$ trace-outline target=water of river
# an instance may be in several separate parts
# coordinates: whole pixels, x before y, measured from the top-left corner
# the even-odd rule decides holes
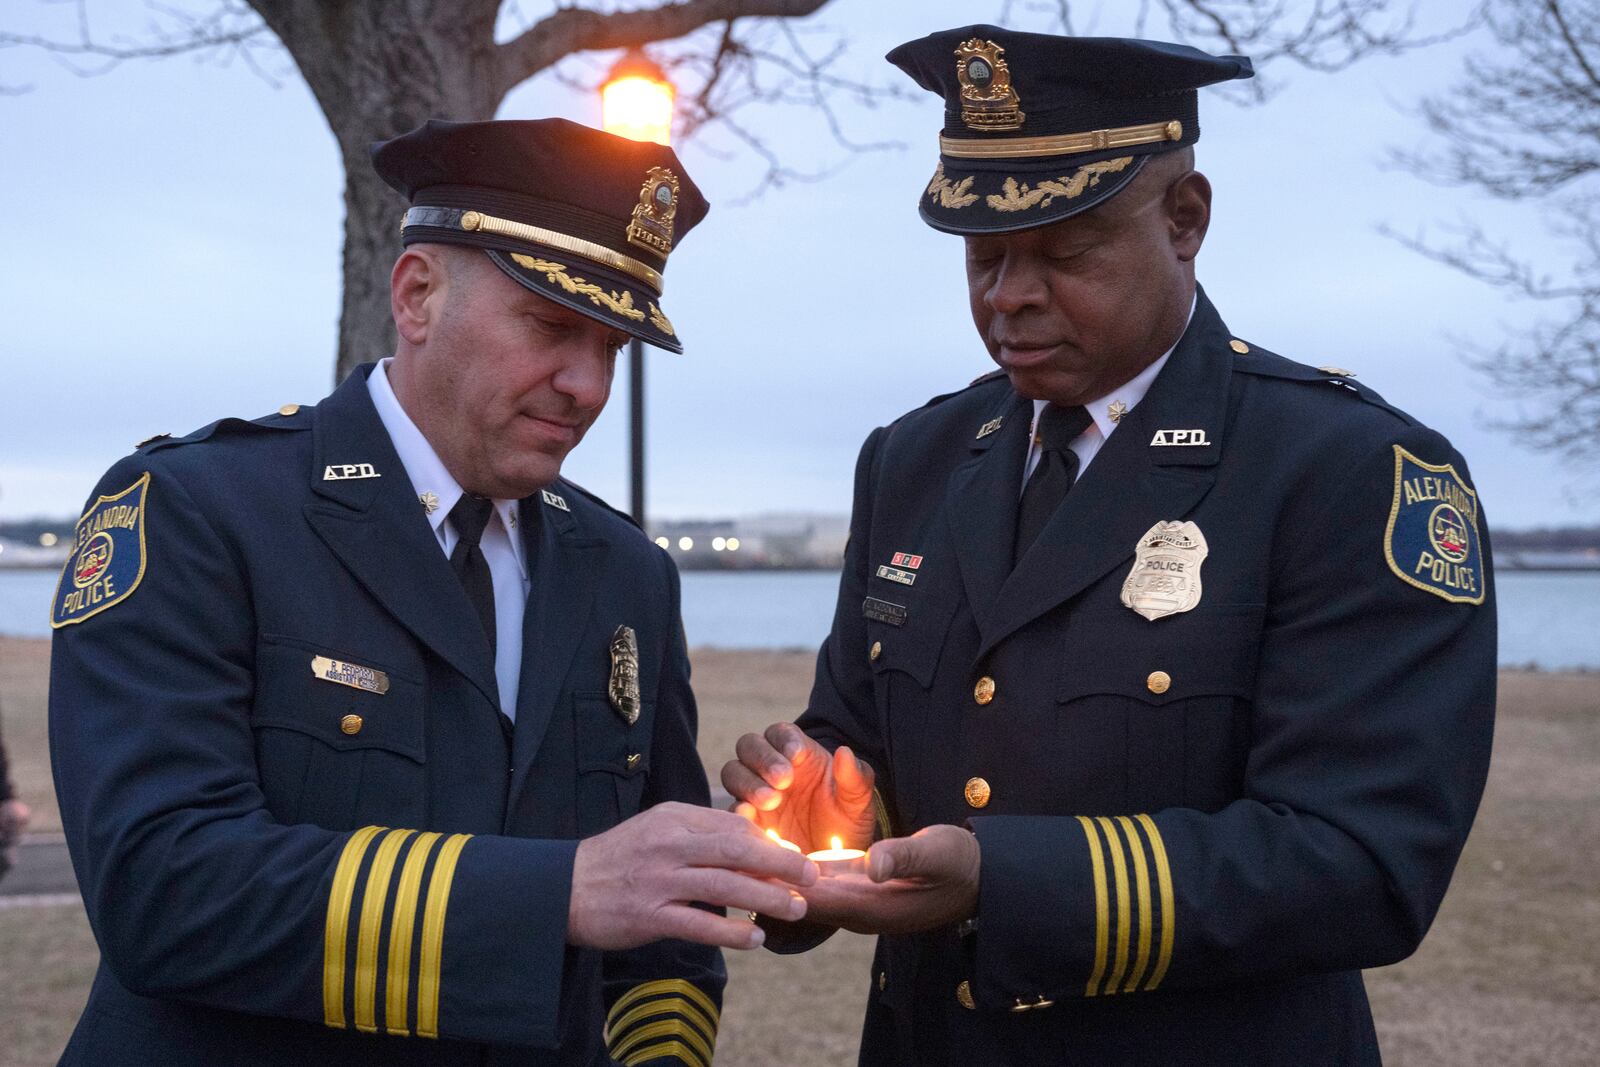
[[[826,634],[832,620],[838,576],[831,572],[749,572],[690,572],[683,574],[683,612],[689,644],[737,648],[815,648]],[[1582,669],[1600,670],[1600,572],[1502,572],[1497,575],[1500,630],[1500,663],[1505,666],[1534,666],[1547,670]],[[57,577],[54,571],[0,571],[0,634],[15,636],[47,636],[49,605]]]

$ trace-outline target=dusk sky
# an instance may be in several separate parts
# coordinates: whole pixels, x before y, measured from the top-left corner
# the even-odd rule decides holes
[[[0,518],[76,515],[100,472],[144,437],[317,400],[331,387],[338,299],[343,186],[334,142],[309,94],[282,56],[278,88],[241,65],[131,62],[101,77],[79,78],[40,52],[0,51],[0,85],[33,87],[0,100],[0,181],[12,250],[1,289],[5,415],[0,425]],[[679,148],[687,167],[714,205],[708,220],[673,252],[665,304],[688,348],[683,357],[648,350],[650,512],[660,518],[848,509],[855,452],[871,428],[992,368],[968,315],[960,240],[922,225],[915,204],[935,165],[941,102],[924,93],[872,110],[844,106],[844,124],[857,141],[903,140],[907,148],[845,157],[805,112],[749,112],[741,118],[797,166],[844,160],[844,170],[820,184],[795,184],[738,207],[759,171],[721,134]],[[1554,272],[1568,260],[1536,211],[1429,184],[1384,164],[1387,149],[1416,145],[1424,134],[1411,106],[1457,80],[1463,55],[1493,45],[1482,35],[1328,76],[1277,64],[1265,72],[1276,91],[1260,106],[1241,106],[1203,90],[1198,164],[1216,188],[1213,223],[1198,275],[1235,335],[1309,364],[1338,364],[1450,438],[1469,460],[1491,524],[1507,528],[1600,522],[1600,498],[1580,474],[1484,425],[1503,406],[1461,359],[1462,340],[1490,345],[1538,311],[1421,258],[1377,232],[1384,223],[1409,234],[1472,218]],[[886,83],[903,78],[880,58],[893,45],[935,30],[995,17],[1001,3],[835,1],[811,21],[848,37],[843,73]],[[567,464],[567,476],[626,507],[626,370],[621,364],[610,408]],[[564,117],[599,125],[599,102],[544,75],[510,95],[500,118]],[[71,7],[14,0],[0,19],[13,32],[70,35]],[[1126,34],[1134,3],[1079,3],[1080,32]],[[1045,15],[1015,17],[1014,28],[1049,29]],[[1430,18],[1466,4],[1426,4]],[[572,71],[604,70],[604,55]]]

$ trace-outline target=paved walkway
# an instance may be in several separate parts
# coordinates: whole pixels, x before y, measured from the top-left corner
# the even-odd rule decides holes
[[[14,854],[14,865],[0,880],[0,898],[68,895],[75,898],[77,891],[76,881],[64,840],[58,835],[25,835]]]

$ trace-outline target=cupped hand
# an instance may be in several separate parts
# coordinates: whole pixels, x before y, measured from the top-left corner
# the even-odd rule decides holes
[[[723,766],[721,782],[738,803],[735,810],[764,830],[770,829],[807,852],[829,848],[833,837],[840,837],[843,847],[864,848],[871,842],[874,824],[872,800],[874,777],[872,769],[859,761],[845,745],[831,753],[792,723],[776,723],[761,734],[748,733],[737,741],[736,758]]]
[[[810,920],[865,934],[911,934],[950,925],[972,917],[977,909],[981,854],[976,836],[966,830],[949,824],[924,828],[911,836],[876,842],[868,852],[868,874],[823,878],[804,890]]]

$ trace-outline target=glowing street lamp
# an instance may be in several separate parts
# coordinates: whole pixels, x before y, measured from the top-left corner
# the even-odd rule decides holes
[[[660,67],[637,50],[630,50],[614,65],[601,89],[603,128],[608,132],[637,141],[650,141],[664,146],[670,145],[675,89]]]
[[[630,49],[613,67],[601,88],[602,126],[606,131],[629,139],[652,142],[665,146],[670,144],[675,89],[660,67],[636,49]],[[644,456],[644,403],[643,346],[637,337],[630,339],[631,515],[642,528],[645,523]]]

